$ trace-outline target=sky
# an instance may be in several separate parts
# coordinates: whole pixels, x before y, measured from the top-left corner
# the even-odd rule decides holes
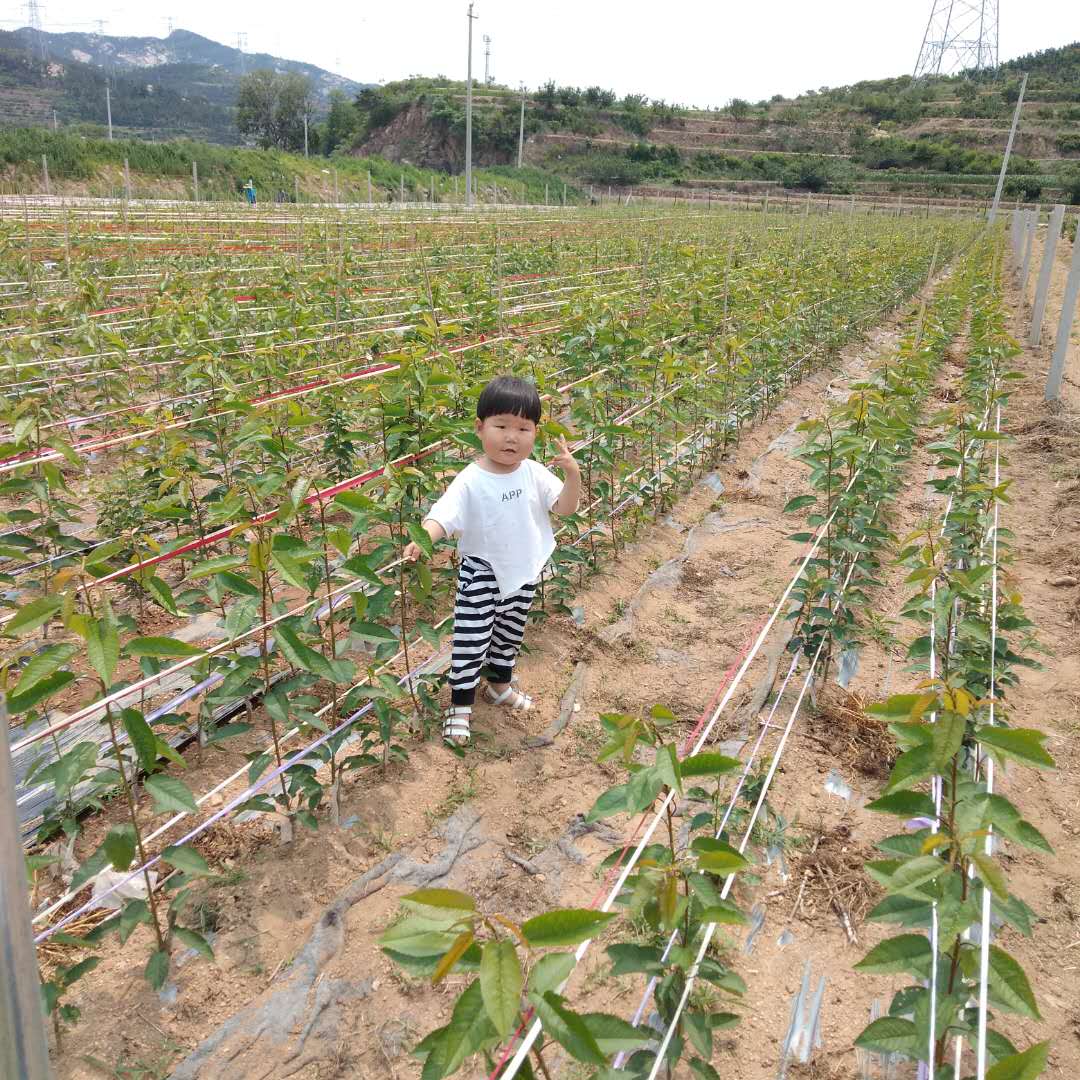
[[[536,87],[551,78],[561,85],[593,85],[699,107],[723,105],[734,97],[752,100],[912,72],[934,0],[759,0],[755,3],[720,0],[674,0],[646,3],[635,0],[545,0],[477,0],[474,6],[474,78],[484,79],[484,34],[491,37],[490,73],[500,83]],[[130,5],[120,0],[39,0],[45,30],[96,30],[91,18],[104,20],[106,34],[165,36],[169,24],[236,46],[238,32],[246,32],[246,49],[312,63],[361,82],[385,82],[417,74],[465,77],[467,47],[467,2],[440,0],[389,0],[381,4],[335,0],[260,0],[255,4],[224,4],[217,0],[146,0]],[[1000,0],[1000,60],[1080,40],[1080,4],[1075,0]],[[13,9],[0,25],[12,29]]]

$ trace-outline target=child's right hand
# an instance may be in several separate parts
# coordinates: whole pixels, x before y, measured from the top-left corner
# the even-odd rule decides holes
[[[404,560],[411,563],[415,563],[423,553],[419,545],[415,542],[411,542],[403,549],[403,556]]]

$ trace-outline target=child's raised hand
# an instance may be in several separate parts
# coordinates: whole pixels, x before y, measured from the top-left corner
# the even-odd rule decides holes
[[[556,443],[558,450],[553,458],[551,463],[561,469],[566,473],[575,473],[579,471],[579,467],[565,438],[561,435],[556,437]]]
[[[408,562],[415,563],[423,553],[419,545],[415,542],[411,542],[403,549],[403,559]]]

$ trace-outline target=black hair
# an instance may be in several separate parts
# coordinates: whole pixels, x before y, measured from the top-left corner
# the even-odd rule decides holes
[[[541,400],[535,385],[530,381],[513,376],[503,375],[495,378],[484,387],[477,401],[476,419],[483,421],[492,416],[506,414],[516,415],[530,420],[538,425],[541,418]]]

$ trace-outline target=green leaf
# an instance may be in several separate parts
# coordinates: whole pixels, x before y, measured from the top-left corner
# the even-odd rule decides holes
[[[1048,736],[1037,729],[1007,728],[999,726],[983,726],[975,729],[974,736],[977,741],[997,751],[1004,756],[1013,758],[1025,764],[1041,768],[1054,768],[1054,760],[1042,746]]]
[[[661,951],[658,947],[628,943],[616,943],[607,947],[606,951],[612,963],[611,974],[616,976],[634,973],[640,973],[655,975],[662,973],[665,967],[661,959]]]
[[[508,940],[491,940],[484,945],[479,976],[483,1000],[488,1014],[499,1035],[505,1038],[513,1028],[519,1012],[522,983],[522,974],[515,946]]]
[[[587,909],[568,908],[551,911],[526,921],[521,928],[523,935],[530,946],[536,948],[577,944],[594,936],[616,917],[616,913],[608,913]]]
[[[458,998],[443,1037],[432,1046],[422,1072],[422,1080],[437,1080],[456,1071],[467,1057],[498,1037],[484,1007],[479,979],[472,982]]]
[[[890,893],[907,896],[916,899],[927,899],[923,888],[948,871],[948,865],[941,859],[932,855],[926,855],[902,862],[892,875],[888,886]]]
[[[75,674],[69,671],[56,671],[51,674],[38,680],[24,692],[14,693],[9,694],[7,698],[8,713],[12,715],[18,715],[29,710],[39,703],[75,680]],[[22,680],[18,688],[21,692]]]
[[[594,822],[627,810],[627,784],[621,784],[608,789],[600,795],[586,816],[586,821]]]
[[[231,570],[246,564],[246,558],[242,555],[227,555],[206,560],[197,564],[189,571],[187,576],[188,580],[195,580],[214,575],[224,570]]]
[[[143,772],[151,773],[157,764],[159,740],[147,723],[142,713],[133,708],[126,708],[120,712],[122,724],[135,751]]]
[[[412,906],[445,909],[470,913],[475,911],[475,902],[468,894],[456,890],[441,888],[423,888],[408,894],[401,898],[402,902]]]
[[[899,1017],[885,1016],[874,1021],[855,1039],[855,1046],[865,1049],[883,1053],[898,1053],[917,1058],[922,1042],[916,1023]]]
[[[69,887],[72,892],[76,891],[84,884],[103,870],[109,865],[109,858],[103,843],[78,869],[73,877]]]
[[[154,990],[160,990],[164,985],[168,977],[170,963],[169,954],[163,950],[158,950],[151,954],[144,971],[144,977]]]
[[[860,961],[854,965],[856,969],[864,972],[881,974],[895,972],[907,972],[919,976],[923,975],[930,965],[931,953],[929,942],[925,936],[920,934],[903,934],[883,941],[876,946]]]
[[[936,812],[933,800],[926,794],[905,790],[895,792],[867,803],[865,808],[872,811],[887,813],[906,818],[915,817],[934,818]]]
[[[103,843],[103,847],[113,868],[121,872],[129,869],[136,853],[136,840],[134,830],[130,824],[122,824],[110,828]]]
[[[683,1012],[683,1027],[695,1051],[707,1060],[712,1057],[712,1034],[706,1017],[689,1009]]]
[[[208,863],[200,853],[187,846],[174,846],[166,847],[162,853],[162,859],[189,877],[207,876],[212,872]]]
[[[587,1064],[603,1066],[607,1064],[606,1057],[582,1018],[567,1008],[560,996],[550,991],[542,996],[532,995],[530,999],[545,1031],[575,1058]]]
[[[684,758],[680,763],[680,771],[683,778],[702,776],[718,776],[732,771],[738,768],[741,764],[739,760],[723,754],[712,752],[704,752]]]
[[[552,953],[541,957],[533,966],[529,974],[528,983],[529,993],[541,996],[548,991],[556,991],[569,976],[575,965],[575,959],[573,953]]]
[[[157,773],[146,778],[144,786],[153,798],[157,813],[168,813],[176,811],[196,813],[198,808],[193,795],[187,786],[178,779],[163,773]]]
[[[307,591],[309,587],[304,567],[293,557],[282,551],[274,550],[271,554],[271,560],[285,581],[297,588]]]
[[[200,934],[190,929],[179,926],[174,926],[172,932],[179,941],[191,948],[208,960],[214,960],[213,949],[207,940]]]
[[[656,1035],[653,1031],[636,1027],[620,1017],[604,1013],[584,1013],[580,1018],[589,1032],[593,1037],[603,1054],[611,1055],[624,1050],[629,1050],[647,1043]]]
[[[691,1058],[689,1062],[690,1068],[698,1080],[721,1080],[720,1075],[712,1065],[708,1062],[698,1058]]]
[[[58,596],[47,596],[36,599],[19,608],[3,626],[2,633],[6,636],[13,636],[30,631],[43,624],[59,611],[62,605],[62,598]]]
[[[141,656],[160,657],[188,657],[202,654],[205,650],[175,638],[161,636],[155,637],[134,637],[125,644],[125,652],[129,655],[135,657]]]
[[[18,682],[9,695],[9,705],[12,698],[22,698],[39,683],[57,671],[77,653],[78,648],[71,644],[61,644],[48,647],[30,659],[23,669]]]
[[[427,531],[417,524],[411,522],[406,525],[407,532],[412,540],[418,545],[428,558],[432,557],[434,553],[434,547]]]
[[[987,1071],[985,1080],[1035,1080],[1046,1068],[1050,1044],[1048,1040],[1034,1045],[1025,1051],[1002,1059]]]
[[[977,868],[979,876],[997,897],[1003,901],[1008,899],[1009,894],[1007,881],[1003,872],[996,862],[990,856],[980,853],[975,853],[971,857]]]
[[[87,634],[87,655],[92,667],[107,687],[111,685],[113,675],[119,660],[120,650],[116,626],[111,616],[111,611],[89,623]]]
[[[127,901],[121,910],[119,917],[118,931],[121,945],[125,943],[138,925],[150,923],[151,915],[149,907],[145,900],[135,898]]]
[[[169,586],[161,577],[154,575],[145,582],[145,586],[150,593],[165,610],[174,615],[179,614],[174,596]]]
[[[354,620],[349,626],[351,632],[363,640],[396,642],[398,639],[391,630],[373,623],[358,620]]]
[[[783,508],[782,513],[788,513],[796,511],[812,505],[817,502],[817,496],[808,494],[795,497],[788,501]]]
[[[991,994],[1001,1006],[1009,1011],[1035,1019],[1041,1019],[1037,1004],[1029,982],[1020,964],[1006,952],[996,945],[990,945],[989,972]]]

